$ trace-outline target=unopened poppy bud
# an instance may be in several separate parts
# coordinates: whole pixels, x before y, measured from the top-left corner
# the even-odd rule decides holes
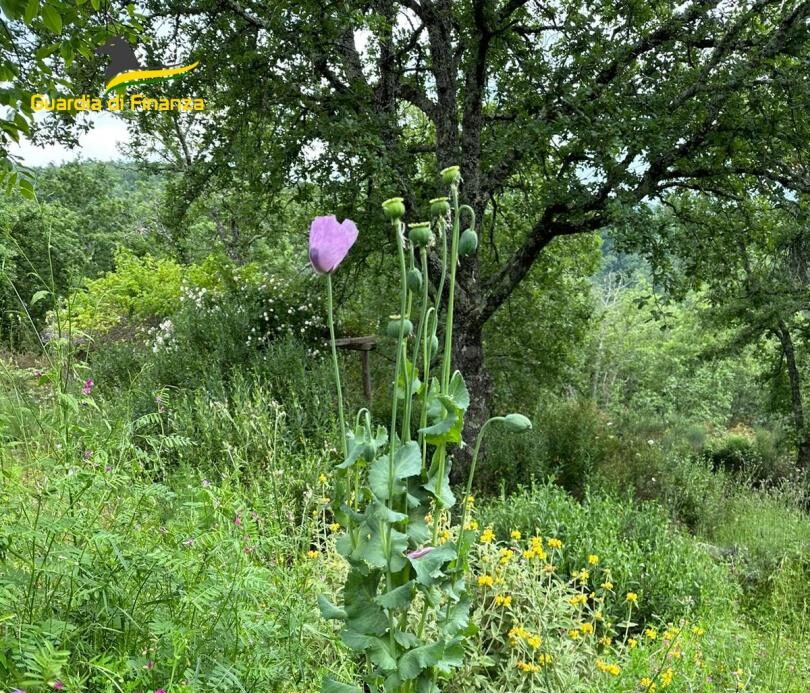
[[[424,222],[420,223],[409,225],[409,238],[414,246],[420,247],[428,245],[431,239],[431,231],[429,222]]]
[[[435,217],[440,217],[446,215],[450,210],[449,197],[440,197],[430,200],[430,207],[431,215]]]
[[[413,330],[413,323],[407,318],[403,320],[400,316],[392,316],[386,328],[386,336],[394,338],[398,338],[400,333],[400,326],[402,323],[403,329],[403,337],[409,337]]]
[[[458,182],[461,178],[460,173],[460,167],[456,165],[455,166],[445,167],[440,173],[441,176],[444,183],[450,185]]]
[[[368,462],[372,462],[374,460],[376,453],[376,448],[371,442],[367,442],[363,447],[362,458]]]
[[[435,356],[438,352],[439,348],[439,340],[437,336],[433,335],[430,341],[430,350],[431,356]]]
[[[459,241],[458,252],[460,256],[466,256],[471,255],[476,252],[478,245],[478,237],[474,229],[468,228],[462,234]]]
[[[418,293],[422,287],[422,275],[419,269],[413,268],[407,272],[406,282],[409,290],[414,293]]]
[[[402,218],[405,213],[404,199],[400,197],[395,197],[384,201],[382,204],[385,216],[390,220],[396,220]]]
[[[526,416],[516,413],[507,415],[503,419],[503,423],[506,429],[511,432],[524,432],[532,429],[532,423]]]

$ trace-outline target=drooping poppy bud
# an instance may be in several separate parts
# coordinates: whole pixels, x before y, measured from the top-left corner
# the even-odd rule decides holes
[[[415,224],[410,224],[408,237],[415,247],[422,247],[428,245],[432,236],[429,222],[423,222]]]
[[[532,429],[532,422],[525,416],[517,413],[513,413],[503,417],[503,423],[506,429],[511,432],[524,432]]]
[[[404,199],[401,197],[395,197],[384,201],[382,205],[385,216],[390,220],[396,220],[402,218],[405,213]]]
[[[430,351],[431,357],[435,356],[438,352],[439,348],[439,339],[435,334],[431,336],[430,345]]]
[[[443,169],[440,174],[444,183],[450,185],[458,182],[461,178],[460,173],[460,167],[456,165],[454,166],[450,166]]]
[[[354,222],[348,218],[339,223],[334,215],[315,217],[311,223],[309,239],[309,255],[312,266],[318,273],[325,274],[333,272],[345,258],[358,237],[358,231]]]
[[[460,256],[469,256],[476,252],[478,245],[478,237],[474,229],[468,228],[461,235],[459,241],[458,252]]]
[[[430,207],[431,215],[435,217],[440,217],[446,215],[450,210],[449,197],[438,197],[430,200]]]
[[[414,267],[409,270],[407,274],[406,281],[409,290],[414,293],[418,293],[422,287],[422,274],[419,269]]]

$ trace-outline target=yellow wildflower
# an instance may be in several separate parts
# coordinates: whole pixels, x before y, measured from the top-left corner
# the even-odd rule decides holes
[[[551,574],[555,572],[556,568],[556,566],[552,564],[548,563],[543,566],[543,571],[548,574]]]
[[[652,679],[648,677],[642,677],[639,683],[646,693],[653,693],[657,689],[656,685]]]
[[[585,622],[580,625],[580,630],[584,635],[588,635],[593,634],[594,630],[594,626],[590,623]]]
[[[634,592],[628,592],[626,596],[626,601],[627,601],[631,603],[636,604],[638,600],[638,595]]]
[[[323,473],[322,472],[319,476],[319,482],[322,484],[326,484],[328,480],[328,477]]]
[[[470,530],[474,531],[478,530],[479,525],[477,521],[474,520],[470,520],[466,522],[465,526],[465,530]]]
[[[645,628],[644,634],[648,639],[652,640],[656,640],[658,636],[657,629],[651,627]]]
[[[325,496],[321,498],[320,501],[323,505],[328,505],[331,501],[332,500],[328,497]]]
[[[503,606],[507,607],[511,606],[512,600],[512,595],[497,595],[494,601],[497,606]]]
[[[493,586],[494,582],[494,578],[490,575],[482,575],[478,577],[477,583],[479,587],[489,586],[489,587]]]
[[[550,664],[553,660],[553,656],[549,653],[542,653],[537,656],[537,660],[540,665],[543,666]]]
[[[313,559],[315,559],[319,557],[319,552],[315,550],[309,550],[307,554],[308,558]]]
[[[512,539],[517,541],[521,539],[522,535],[520,531],[518,530],[512,530],[510,534],[510,535]]]
[[[495,536],[493,531],[491,527],[487,527],[482,533],[480,538],[481,543],[488,544],[494,540]]]
[[[516,665],[518,669],[525,673],[534,673],[539,672],[540,668],[537,664],[531,663],[527,663],[522,661],[518,661]]]
[[[595,554],[589,554],[587,558],[588,563],[593,566],[597,565],[599,562],[599,556]]]
[[[499,552],[500,563],[504,565],[510,562],[514,555],[514,551],[510,549],[503,548]]]
[[[580,636],[580,631],[576,629],[572,629],[568,631],[568,634],[571,639],[578,639]]]
[[[608,636],[604,635],[606,636],[602,636],[599,640],[599,644],[605,647],[609,647],[612,643],[612,638]]]
[[[540,647],[542,643],[542,638],[538,635],[532,635],[526,639],[527,644],[534,649],[536,649]]]
[[[699,637],[704,635],[705,631],[702,627],[698,626],[693,626],[692,629],[692,633],[697,636]]]
[[[587,596],[583,594],[578,594],[569,598],[568,601],[572,606],[578,606],[587,603]]]
[[[334,522],[336,523],[332,523],[328,526],[331,532],[335,533],[339,531],[341,527],[340,523]]]
[[[661,673],[660,678],[661,683],[661,687],[664,688],[668,687],[672,683],[673,677],[673,671],[670,667]]]
[[[563,543],[557,538],[548,538],[547,541],[548,546],[553,549],[560,549],[563,547]]]
[[[604,582],[601,585],[602,588],[608,591],[612,591],[614,586],[612,582],[608,580]]]
[[[633,649],[637,646],[638,642],[637,639],[633,638],[629,638],[627,642],[629,649]]]

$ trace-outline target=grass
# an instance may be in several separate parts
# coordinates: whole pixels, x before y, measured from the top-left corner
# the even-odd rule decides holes
[[[331,418],[290,417],[282,393],[296,390],[293,381],[278,389],[271,380],[233,378],[227,388],[123,393],[105,400],[102,390],[81,396],[80,381],[33,377],[35,363],[25,368],[6,368],[0,406],[0,501],[0,688],[43,693],[61,681],[69,691],[142,693],[146,691],[317,691],[325,674],[352,681],[356,665],[335,626],[321,619],[316,604],[319,593],[336,599],[345,570],[329,528],[330,468],[334,455]],[[556,484],[544,483],[476,502],[479,530],[491,526],[495,541],[477,544],[472,580],[475,584],[472,622],[480,629],[448,691],[791,691],[810,690],[806,597],[810,523],[790,487],[755,492],[679,457],[659,499],[640,502],[626,494],[586,491],[578,501]],[[528,555],[532,536],[542,537],[545,555]],[[677,518],[687,498],[693,533]],[[625,596],[630,591],[639,595],[631,610]],[[564,546],[551,550],[548,538],[558,538]],[[543,646],[533,647],[532,635],[542,636]],[[699,498],[713,498],[712,507],[701,506]]]

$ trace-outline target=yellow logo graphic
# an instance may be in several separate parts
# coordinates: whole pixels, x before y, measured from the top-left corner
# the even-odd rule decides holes
[[[199,65],[198,61],[188,65],[150,69],[143,69],[139,63],[131,44],[122,37],[113,37],[95,51],[97,55],[108,55],[110,59],[105,71],[105,76],[108,80],[105,89],[105,94],[115,89],[119,89],[137,84],[167,80],[189,72]]]
[[[105,55],[110,57],[105,69],[106,86],[103,98],[88,95],[51,97],[44,94],[31,94],[31,108],[35,111],[79,112],[84,111],[122,111],[126,110],[149,111],[205,111],[205,100],[198,97],[171,98],[163,97],[153,98],[137,92],[126,97],[123,92],[126,87],[148,83],[170,80],[194,70],[199,65],[199,61],[186,65],[145,69],[140,64],[130,43],[121,37],[113,37],[95,51],[96,55]]]

